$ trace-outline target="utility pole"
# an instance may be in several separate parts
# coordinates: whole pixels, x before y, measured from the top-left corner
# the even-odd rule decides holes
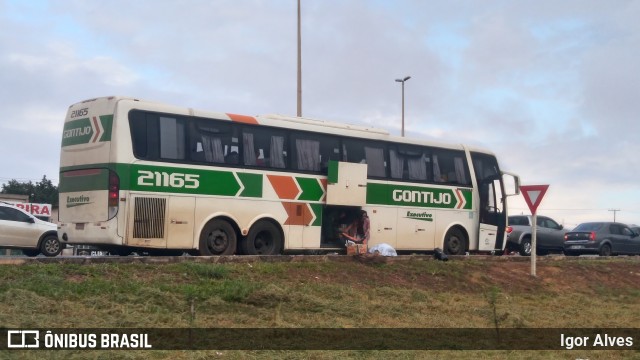
[[[611,209],[607,210],[610,211],[614,213],[614,220],[612,221],[616,222],[616,214],[618,211],[622,211],[619,209]]]

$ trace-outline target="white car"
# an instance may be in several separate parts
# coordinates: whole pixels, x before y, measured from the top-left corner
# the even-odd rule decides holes
[[[49,222],[43,221],[26,212],[7,203],[0,202],[0,248],[21,249],[26,256],[36,256],[41,253],[46,256],[52,257],[58,255],[62,250],[62,245],[59,240],[57,234],[57,225]]]

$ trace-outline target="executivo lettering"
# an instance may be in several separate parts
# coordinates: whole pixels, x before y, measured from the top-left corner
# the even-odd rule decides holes
[[[406,218],[431,222],[433,221],[433,214],[425,212],[420,213],[410,212],[412,211],[407,211],[407,213],[405,217]]]
[[[91,202],[90,197],[82,195],[74,197],[68,196],[67,197],[66,207],[68,208],[83,205],[90,204]]]

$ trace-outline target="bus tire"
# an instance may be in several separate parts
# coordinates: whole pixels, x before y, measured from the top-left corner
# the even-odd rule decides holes
[[[466,239],[463,233],[460,229],[453,227],[446,233],[444,241],[444,250],[446,254],[451,255],[464,255],[466,251]]]
[[[52,257],[56,256],[61,253],[62,249],[62,245],[58,239],[56,235],[46,235],[42,241],[40,247],[40,252],[44,255],[48,257]]]
[[[260,221],[252,226],[247,236],[242,241],[241,246],[243,254],[250,255],[277,255],[281,253],[283,248],[283,237],[279,228],[273,223],[269,221]]]
[[[199,243],[199,254],[203,256],[233,255],[235,252],[237,244],[237,235],[235,230],[229,222],[221,219],[213,219],[206,224],[201,233]]]

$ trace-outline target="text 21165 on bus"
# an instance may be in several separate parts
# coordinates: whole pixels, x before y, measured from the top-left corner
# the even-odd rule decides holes
[[[344,241],[339,235],[340,221],[348,221],[364,210],[368,214],[370,225],[369,246],[385,242],[399,251],[429,251],[441,247],[447,254],[463,254],[467,252],[503,252],[507,217],[507,197],[518,193],[519,177],[501,171],[495,156],[491,152],[462,145],[444,144],[392,136],[384,130],[317,120],[272,115],[250,116],[202,111],[123,97],[104,97],[84,101],[70,106],[65,120],[61,147],[59,235],[64,243],[93,245],[120,255],[142,250],[157,254],[189,252],[195,255],[278,254],[287,251],[319,250],[336,251],[344,248]]]

